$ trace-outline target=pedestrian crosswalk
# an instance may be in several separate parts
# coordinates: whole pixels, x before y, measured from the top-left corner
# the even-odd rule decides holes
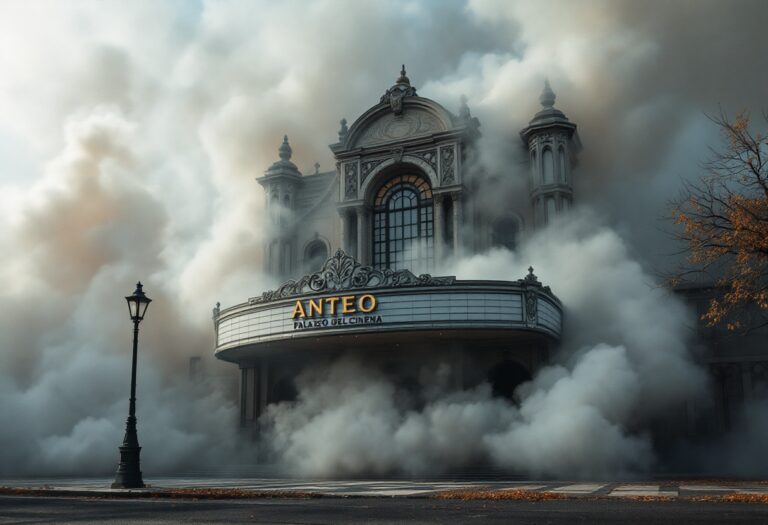
[[[286,495],[296,493],[343,497],[429,497],[449,493],[499,493],[500,498],[512,491],[518,496],[526,492],[551,494],[560,497],[664,498],[720,496],[732,494],[741,494],[768,497],[768,483],[735,482],[719,484],[687,482],[683,483],[667,482],[662,483],[578,482],[485,481],[373,480],[305,480],[270,478],[169,478],[144,479],[148,486],[147,491],[164,491],[180,489],[229,489]],[[42,488],[48,490],[77,491],[87,493],[99,493],[110,492],[111,479],[49,479],[0,481],[0,487]]]

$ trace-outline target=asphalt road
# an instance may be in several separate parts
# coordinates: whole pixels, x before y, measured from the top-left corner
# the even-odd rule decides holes
[[[687,501],[647,502],[628,500],[508,501],[453,501],[399,498],[358,498],[272,499],[241,501],[98,500],[77,498],[21,497],[0,496],[0,524],[40,524],[137,523],[141,524],[192,523],[350,524],[435,523],[572,524],[600,524],[611,523],[634,524],[718,524],[729,523],[768,524],[768,504],[696,503]]]

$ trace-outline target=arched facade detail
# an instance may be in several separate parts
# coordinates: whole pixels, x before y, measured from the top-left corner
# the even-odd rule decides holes
[[[430,184],[433,189],[439,187],[439,181],[437,173],[430,164],[417,157],[408,155],[404,155],[399,162],[392,158],[386,160],[373,169],[362,184],[360,194],[362,195],[365,202],[370,203],[379,187],[391,176],[408,170],[409,166],[414,167],[416,171],[426,176]]]
[[[390,119],[392,111],[387,103],[380,103],[371,108],[358,118],[350,127],[341,144],[346,150],[360,145],[361,138],[365,136],[370,128],[387,124],[383,121]],[[405,114],[410,110],[416,110],[430,117],[435,124],[428,126],[434,129],[425,129],[423,133],[432,133],[445,131],[454,127],[453,120],[449,112],[441,105],[431,100],[420,97],[409,97],[403,102]]]
[[[316,271],[319,268],[314,268],[318,259],[321,265],[331,254],[331,246],[329,242],[326,238],[319,236],[315,236],[315,237],[306,242],[302,250],[303,260],[303,266],[308,270]],[[318,247],[322,247],[322,251],[324,256],[317,253]]]

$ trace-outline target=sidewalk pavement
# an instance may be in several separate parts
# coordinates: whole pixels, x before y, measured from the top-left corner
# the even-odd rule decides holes
[[[99,497],[129,497],[214,498],[218,499],[280,497],[388,497],[474,499],[523,499],[614,498],[646,499],[655,501],[670,499],[729,501],[768,503],[768,481],[694,480],[689,481],[617,482],[511,481],[480,481],[346,480],[305,480],[266,478],[196,478],[167,477],[144,479],[148,487],[141,489],[110,489],[112,478],[67,479],[0,480],[0,494]]]

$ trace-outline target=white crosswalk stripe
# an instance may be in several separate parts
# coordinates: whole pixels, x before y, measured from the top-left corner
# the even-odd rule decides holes
[[[609,493],[609,496],[618,497],[649,496],[660,496],[660,486],[656,485],[623,485],[617,487]]]
[[[579,484],[572,484],[548,490],[546,492],[568,494],[589,494],[599,490],[606,486],[606,484],[584,483]]]

